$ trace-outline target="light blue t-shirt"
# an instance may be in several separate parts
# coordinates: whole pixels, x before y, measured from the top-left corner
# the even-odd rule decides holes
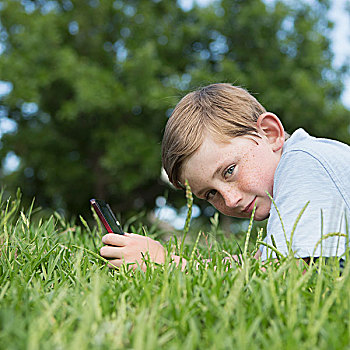
[[[350,229],[350,147],[338,141],[313,137],[309,135],[302,129],[297,129],[285,143],[280,161],[275,173],[274,180],[273,197],[282,220],[287,239],[290,240],[292,231],[298,216],[308,201],[309,203],[295,228],[292,241],[292,249],[296,257],[340,256],[345,252],[346,244],[346,238],[337,236],[329,237],[320,241],[321,237],[334,232],[347,234]],[[267,235],[265,242],[272,245],[271,235],[273,235],[278,250],[285,256],[288,252],[284,231],[277,210],[272,203],[267,226]],[[275,256],[271,249],[261,246],[262,254],[262,260]]]

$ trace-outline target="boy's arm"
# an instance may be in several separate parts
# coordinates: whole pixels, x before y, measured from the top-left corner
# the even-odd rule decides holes
[[[254,259],[259,259],[261,257],[262,253],[262,252],[259,248],[254,256]]]
[[[125,235],[111,234],[107,234],[102,237],[102,241],[105,245],[100,250],[100,255],[105,258],[109,259],[109,264],[120,267],[124,264],[133,264],[133,268],[135,268],[139,265],[145,271],[147,267],[143,260],[148,255],[150,260],[156,263],[163,264],[166,259],[166,251],[162,245],[159,242],[147,237],[141,235],[126,233]],[[181,262],[181,269],[184,270],[187,264],[187,260],[181,257],[172,253],[171,258],[177,267]],[[232,259],[240,263],[240,257],[236,255],[232,255]],[[262,253],[259,249],[254,258],[258,259]],[[211,261],[211,259],[206,259],[202,262],[207,263]]]
[[[242,258],[241,254],[239,255],[231,255],[231,258],[235,261],[240,264],[241,260],[242,262]],[[173,261],[174,261],[176,265],[177,267],[180,263],[180,257],[176,255],[171,255]],[[260,248],[254,256],[254,259],[258,260],[261,256],[261,251]],[[182,265],[181,269],[184,270],[187,264],[187,262],[183,257],[182,261]],[[211,259],[205,259],[204,258],[203,263],[208,263],[212,261]],[[223,263],[224,262],[229,260],[232,261],[229,257],[223,259]]]
[[[172,261],[177,265],[175,266],[179,266],[179,265],[181,261],[181,270],[183,271],[185,268],[187,264],[187,260],[183,258],[181,260],[180,256],[178,256],[173,254],[171,255]]]

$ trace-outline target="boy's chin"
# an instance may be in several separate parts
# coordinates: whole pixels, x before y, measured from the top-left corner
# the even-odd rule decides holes
[[[270,213],[268,212],[263,212],[259,211],[258,207],[254,215],[254,220],[257,221],[262,221],[266,219],[270,216]],[[248,215],[243,218],[251,218],[251,214],[246,214]]]
[[[270,215],[269,213],[266,215],[260,216],[254,215],[254,220],[257,221],[262,221],[267,219]]]
[[[258,207],[257,209],[254,216],[254,220],[258,221],[262,221],[266,219],[270,216],[270,211],[260,207],[260,211]]]
[[[254,220],[257,221],[262,221],[268,218],[270,215],[269,211],[260,211],[259,208],[257,208],[254,215]],[[218,210],[223,214],[232,217],[244,219],[250,219],[252,213],[242,213],[238,215],[236,215]]]

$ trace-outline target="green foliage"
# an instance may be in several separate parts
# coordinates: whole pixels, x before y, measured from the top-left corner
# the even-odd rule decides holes
[[[316,1],[311,5],[306,1],[276,1],[274,5],[267,5],[262,0],[240,1],[223,0],[214,2],[205,8],[196,7],[186,12],[174,1],[149,1],[143,0],[121,1],[51,1],[5,0],[0,3],[1,28],[0,39],[3,51],[0,55],[0,78],[13,84],[11,93],[1,98],[1,118],[8,118],[17,123],[16,131],[1,136],[0,162],[13,150],[21,159],[19,170],[8,175],[2,169],[0,173],[1,182],[12,193],[20,185],[27,203],[35,196],[38,204],[45,207],[62,208],[69,214],[87,214],[89,197],[100,197],[110,202],[116,211],[136,210],[153,207],[155,197],[166,190],[160,179],[160,142],[169,111],[184,93],[201,85],[221,81],[230,82],[249,88],[267,108],[280,116],[289,133],[298,127],[303,127],[316,136],[322,135],[349,142],[348,124],[349,112],[338,101],[343,88],[341,81],[346,67],[338,72],[332,68],[332,54],[328,37],[332,25],[327,19],[328,1]]]
[[[350,285],[350,267],[347,263],[341,277],[337,260],[325,265],[321,258],[315,265],[308,266],[299,263],[292,257],[283,257],[279,262],[271,261],[263,265],[251,256],[250,249],[246,249],[242,268],[223,260],[225,256],[224,249],[233,252],[235,248],[230,240],[218,244],[219,249],[210,247],[212,262],[203,263],[201,259],[209,257],[205,245],[198,244],[199,235],[194,243],[185,245],[184,254],[192,263],[185,272],[168,262],[163,266],[153,266],[149,262],[147,272],[109,269],[94,246],[100,247],[99,231],[95,228],[90,229],[83,219],[83,227],[68,223],[58,215],[45,220],[34,221],[32,206],[28,211],[22,210],[19,195],[16,200],[0,201],[0,287],[0,349],[105,349],[160,349],[230,349],[234,348],[255,349],[344,349],[349,345],[349,324],[350,300],[348,296]],[[167,251],[178,249],[168,242]],[[218,230],[217,222],[213,222],[212,233]]]

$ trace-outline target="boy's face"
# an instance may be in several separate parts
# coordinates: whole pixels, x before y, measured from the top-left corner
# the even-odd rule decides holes
[[[196,153],[185,162],[181,175],[182,184],[187,179],[193,192],[198,198],[205,199],[221,212],[226,215],[235,217],[246,218],[250,217],[255,204],[256,206],[254,220],[265,220],[269,215],[271,201],[266,192],[272,195],[273,191],[273,184],[275,171],[281,156],[282,148],[276,150],[275,145],[265,136],[259,137],[247,135],[233,138],[227,143],[216,141],[212,135],[207,134],[203,143]]]

